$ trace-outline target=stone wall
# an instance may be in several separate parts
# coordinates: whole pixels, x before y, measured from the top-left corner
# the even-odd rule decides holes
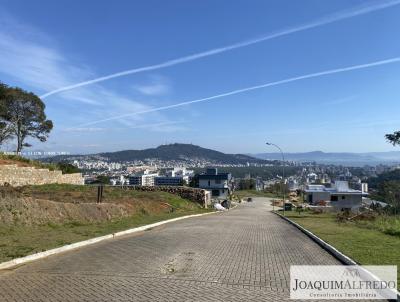
[[[209,203],[209,195],[205,190],[197,188],[186,187],[180,186],[127,186],[124,188],[128,189],[142,191],[161,191],[166,192],[180,196],[182,198],[187,199],[200,204],[206,208]]]
[[[12,186],[37,185],[58,183],[59,184],[69,184],[82,185],[84,184],[84,180],[81,173],[66,174],[62,174],[60,170],[51,171],[47,169],[39,169],[32,167],[22,167],[15,165],[0,165],[0,186],[6,184],[6,183]]]

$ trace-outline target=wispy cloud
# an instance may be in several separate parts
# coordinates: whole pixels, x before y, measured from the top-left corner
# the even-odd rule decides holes
[[[337,12],[314,21],[272,33],[266,35],[258,38],[248,40],[198,53],[166,61],[161,63],[123,71],[85,81],[80,82],[70,85],[58,86],[60,87],[40,96],[43,98],[65,91],[70,90],[119,77],[148,71],[152,71],[192,61],[248,46],[291,34],[322,26],[339,21],[370,13],[376,11],[395,6],[400,4],[400,0],[391,0],[389,1],[378,1],[371,5],[370,3],[365,5],[354,7],[351,9]]]
[[[105,130],[108,128],[103,128],[87,127],[83,127],[81,128],[68,128],[62,129],[62,131],[67,132],[79,132],[77,133],[84,132],[100,132]]]
[[[137,90],[141,93],[146,95],[153,96],[161,95],[165,94],[169,92],[169,88],[167,85],[159,83],[155,84],[143,85],[136,85],[135,88]]]
[[[348,96],[331,100],[324,103],[324,105],[334,106],[335,105],[341,105],[346,103],[353,102],[358,97],[355,95],[351,95],[353,96]]]
[[[83,64],[74,62],[56,47],[57,43],[35,28],[19,22],[11,16],[0,12],[0,73],[8,76],[29,89],[43,91],[66,85],[94,75],[94,72]],[[62,92],[50,102],[46,101],[48,107],[60,113],[60,116],[68,117],[68,122],[74,124],[82,123],[88,120],[98,119],[108,114],[119,115],[125,112],[148,110],[152,108],[142,101],[126,96],[119,91],[109,90],[97,84],[89,87],[81,87],[77,89]],[[144,120],[138,116],[119,121],[129,126]],[[164,120],[161,116],[155,114],[149,118]],[[164,83],[157,78],[153,78],[151,83]],[[155,91],[155,87],[147,87],[147,92]],[[59,120],[56,125],[61,125],[65,121]],[[69,128],[68,132],[77,131],[75,126],[74,130]],[[88,131],[94,132],[95,127]]]
[[[108,121],[116,120],[130,116],[135,116],[179,107],[218,99],[229,96],[243,93],[251,91],[265,88],[289,83],[307,79],[320,77],[328,75],[335,74],[357,70],[368,68],[400,62],[400,57],[396,57],[388,59],[372,62],[364,64],[356,65],[323,71],[299,76],[277,81],[249,87],[235,90],[227,92],[204,98],[197,99],[189,101],[182,102],[170,105],[159,107],[146,110],[129,113],[117,116],[113,116],[108,118],[98,120],[83,124],[77,127],[82,127],[96,124]]]
[[[170,81],[165,78],[166,77],[158,76],[153,76],[155,75],[151,76],[150,80],[143,83],[135,84],[133,88],[140,93],[147,96],[156,96],[165,95],[171,92],[171,88]]]

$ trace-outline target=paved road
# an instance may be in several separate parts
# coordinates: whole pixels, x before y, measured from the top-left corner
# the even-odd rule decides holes
[[[245,203],[232,211],[183,220],[138,234],[111,240],[77,250],[40,260],[0,274],[0,301],[264,301],[281,301],[289,298],[289,268],[291,264],[318,264],[333,265],[338,263],[335,259],[298,230],[270,212],[266,199],[258,198],[252,203]]]

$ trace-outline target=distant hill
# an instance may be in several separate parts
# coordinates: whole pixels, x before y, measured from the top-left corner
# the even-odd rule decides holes
[[[125,162],[127,161],[156,159],[164,161],[188,161],[186,162],[201,160],[217,164],[235,164],[258,163],[268,163],[268,161],[243,154],[227,154],[217,151],[190,144],[180,144],[176,143],[174,144],[162,145],[156,148],[153,148],[141,150],[129,150],[85,155],[68,155],[56,156],[48,159],[45,161],[58,161],[74,159],[101,159],[113,162]]]
[[[375,165],[381,163],[400,163],[400,151],[382,152],[358,153],[340,152],[330,152],[328,153],[320,151],[312,151],[314,152],[296,153],[285,153],[285,159],[287,160],[301,162],[314,162],[326,164],[356,165]],[[277,160],[281,159],[281,153],[261,153],[259,154],[252,154],[252,156],[262,159],[271,160]]]

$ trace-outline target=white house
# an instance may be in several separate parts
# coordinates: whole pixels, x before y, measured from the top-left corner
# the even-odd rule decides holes
[[[198,181],[198,187],[205,190],[210,192],[212,198],[217,199],[227,199],[229,195],[230,191],[231,173],[218,173],[217,167],[211,169],[207,169],[206,173],[197,175]]]
[[[166,176],[171,177],[181,177],[184,182],[189,183],[194,174],[194,172],[193,170],[189,170],[184,167],[175,167],[174,169],[166,172]]]
[[[347,181],[337,181],[329,188],[322,185],[308,185],[305,191],[305,201],[312,205],[317,205],[321,203],[326,203],[333,207],[337,210],[349,210],[356,211],[362,204],[362,197],[368,195],[368,194],[359,190],[354,190],[350,188]]]

